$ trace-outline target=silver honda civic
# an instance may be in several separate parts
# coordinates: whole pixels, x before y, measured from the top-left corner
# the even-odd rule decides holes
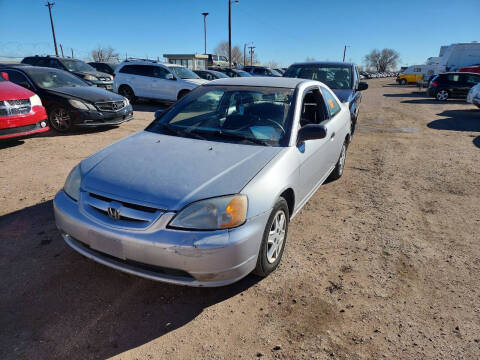
[[[55,196],[54,205],[56,224],[67,244],[86,257],[113,268],[150,279],[189,286],[221,286],[235,282],[252,272],[265,277],[279,265],[286,243],[289,223],[318,188],[327,178],[338,179],[343,173],[351,125],[350,113],[327,86],[317,81],[291,78],[252,78],[217,79],[195,89],[163,113],[157,112],[154,121],[144,130],[113,144],[85,159],[69,173],[63,189]]]

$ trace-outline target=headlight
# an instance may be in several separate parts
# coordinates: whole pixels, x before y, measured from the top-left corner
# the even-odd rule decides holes
[[[77,100],[71,99],[70,98],[69,103],[75,108],[81,110],[96,110],[96,108],[91,104]]]
[[[80,165],[78,165],[74,168],[73,168],[67,177],[63,188],[66,194],[78,202],[80,195],[81,173],[80,169]]]
[[[42,106],[42,104],[41,100],[38,95],[37,96],[36,94],[29,98],[31,106],[31,107],[36,106]]]
[[[124,98],[124,102],[125,106],[129,106],[130,104],[128,99],[126,98]]]
[[[98,78],[94,76],[90,75],[85,75],[84,78],[85,80],[90,81],[98,81]]]
[[[246,219],[248,201],[246,195],[232,195],[198,201],[189,205],[177,214],[173,220],[169,224],[170,227],[186,229],[211,230],[227,229],[236,227],[242,225]]]

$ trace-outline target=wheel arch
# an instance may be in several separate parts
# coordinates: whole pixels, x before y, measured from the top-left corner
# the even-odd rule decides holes
[[[294,211],[295,203],[295,194],[293,189],[291,188],[287,188],[281,193],[279,197],[281,197],[285,199],[287,203],[289,212],[289,217],[291,217]]]

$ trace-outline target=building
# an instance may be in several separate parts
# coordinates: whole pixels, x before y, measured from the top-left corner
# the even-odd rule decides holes
[[[191,70],[203,70],[207,69],[209,56],[205,54],[163,54],[164,58],[167,59],[168,63],[181,65]]]

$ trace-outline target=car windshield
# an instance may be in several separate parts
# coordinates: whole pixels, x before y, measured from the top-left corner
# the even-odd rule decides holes
[[[225,141],[237,143],[270,146],[288,146],[292,115],[291,106],[294,89],[262,87],[236,86],[207,86],[197,88],[151,124],[145,130],[170,135],[197,138],[214,141]]]
[[[278,76],[282,76],[282,74],[278,71],[274,69],[270,69],[270,70],[272,74],[273,75]]]
[[[241,70],[236,70],[236,73],[241,77],[250,77],[253,76],[249,73],[245,71]]]
[[[76,60],[62,60],[62,64],[70,71],[74,72],[95,71],[97,71],[92,66],[82,61]]]
[[[65,71],[53,69],[41,68],[36,69],[29,69],[28,73],[33,82],[39,87],[44,88],[73,87],[79,87],[90,86],[82,80],[75,76]]]
[[[182,79],[200,79],[200,77],[196,74],[188,69],[184,67],[177,66],[173,66],[168,68],[172,71],[173,71],[176,76]]]
[[[316,80],[322,82],[332,89],[352,89],[352,75],[350,66],[319,64],[310,64],[306,65],[291,65],[283,76],[293,78],[300,78]]]

